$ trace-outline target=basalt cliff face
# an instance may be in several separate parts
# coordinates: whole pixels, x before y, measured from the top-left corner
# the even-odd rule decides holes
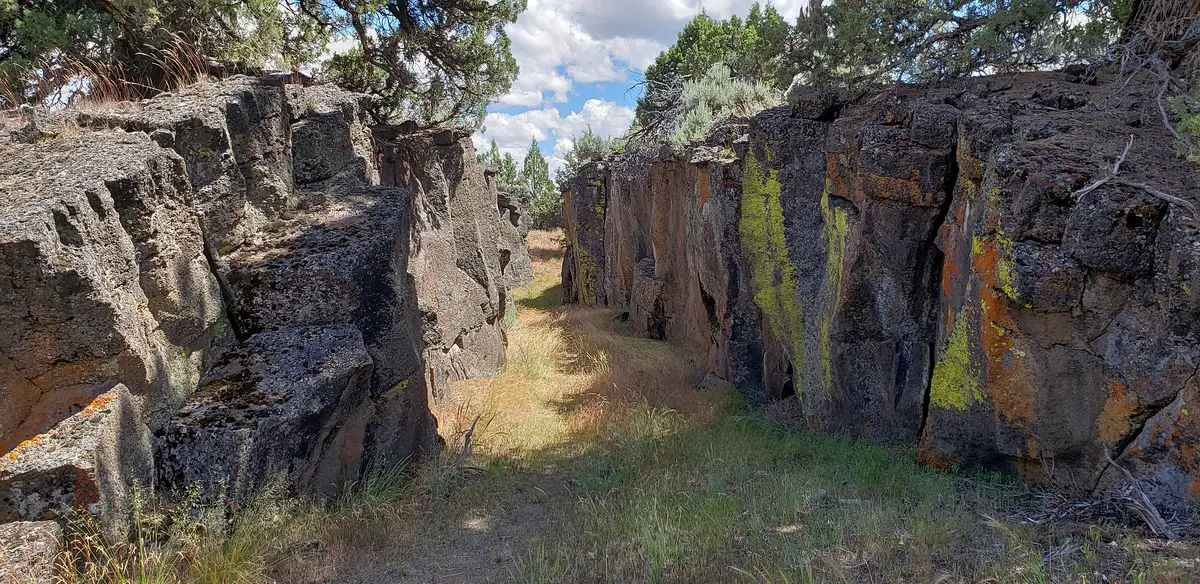
[[[79,507],[97,514],[113,535],[125,529],[135,487],[180,490],[198,487],[208,496],[246,500],[267,482],[280,479],[297,493],[326,495],[366,473],[401,463],[438,441],[428,402],[456,379],[495,372],[503,364],[510,289],[531,277],[521,231],[521,209],[497,193],[466,134],[450,131],[412,135],[365,125],[363,97],[327,87],[305,87],[242,77],[99,111],[33,116],[0,140],[0,453],[0,522],[60,520]],[[32,524],[19,533],[43,533],[45,524]]]
[[[1124,479],[1105,459],[1105,449],[1142,480],[1161,505],[1200,501],[1200,379],[1200,226],[1188,205],[1169,202],[1132,182],[1188,200],[1197,200],[1197,167],[1173,156],[1171,139],[1153,108],[1155,88],[1075,71],[975,79],[929,88],[901,87],[847,101],[833,91],[798,91],[794,105],[768,110],[697,145],[689,159],[638,164],[622,158],[588,167],[564,191],[568,238],[563,287],[570,301],[619,309],[640,333],[694,346],[708,365],[706,384],[729,382],[757,401],[792,400],[809,427],[878,441],[917,445],[921,462],[938,467],[980,466],[1010,470],[1034,481],[1087,491],[1114,486]],[[1105,176],[1133,138],[1117,180],[1080,195],[1081,190]]]

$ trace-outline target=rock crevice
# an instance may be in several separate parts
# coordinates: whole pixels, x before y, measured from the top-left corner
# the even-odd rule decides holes
[[[100,111],[44,114],[38,125],[51,130],[31,147],[0,135],[0,185],[6,204],[0,218],[0,428],[0,521],[60,520],[80,503],[116,535],[129,524],[133,489],[152,488],[167,492],[197,487],[214,499],[246,500],[275,480],[297,493],[327,495],[367,473],[404,463],[438,443],[428,399],[445,394],[452,380],[493,373],[503,364],[508,289],[525,282],[519,266],[530,265],[520,229],[520,206],[502,198],[477,162],[469,136],[457,131],[410,135],[366,125],[364,97],[334,88],[285,85],[272,79],[235,78]]]
[[[1200,500],[1197,409],[1199,233],[1185,211],[1131,187],[1111,183],[1078,198],[1073,194],[1103,174],[1135,135],[1123,172],[1187,199],[1196,199],[1195,168],[1171,156],[1170,134],[1140,120],[1141,109],[1154,87],[1107,78],[1085,85],[1065,72],[962,80],[934,87],[901,87],[852,99],[819,91],[795,93],[793,105],[765,111],[710,138],[686,162],[668,157],[639,167],[621,158],[584,169],[564,192],[567,242],[563,289],[567,300],[622,310],[639,333],[695,346],[707,352],[708,381],[731,382],[753,401],[792,399],[810,427],[886,442],[916,444],[922,463],[939,467],[982,466],[1015,472],[1031,480],[1085,491],[1119,482],[1103,458],[1104,447],[1121,451],[1120,461],[1149,484],[1164,503]],[[1056,109],[1040,106],[1048,94],[1068,96],[1077,107]]]

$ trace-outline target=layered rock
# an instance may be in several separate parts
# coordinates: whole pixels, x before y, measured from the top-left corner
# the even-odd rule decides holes
[[[153,463],[149,428],[144,423],[129,391],[124,385],[118,385],[94,399],[86,408],[61,422],[49,431],[24,442],[0,458],[0,523],[15,521],[40,521],[70,518],[74,513],[83,512],[104,518],[103,528],[108,536],[116,538],[124,535],[126,527],[133,519],[136,490],[151,487]]]
[[[887,442],[918,443],[922,462],[942,467],[978,465],[1011,470],[1033,480],[1089,491],[1118,480],[1104,459],[1104,448],[1153,486],[1161,500],[1200,500],[1200,460],[1194,448],[1200,337],[1195,279],[1200,278],[1197,224],[1187,206],[1170,204],[1147,189],[1112,181],[1078,198],[1076,192],[1106,174],[1134,135],[1121,174],[1186,199],[1197,200],[1195,168],[1172,156],[1169,133],[1141,117],[1153,87],[1058,73],[967,80],[933,88],[899,88],[850,101],[828,92],[795,92],[796,105],[767,111],[693,149],[688,161],[669,159],[641,166],[619,159],[585,170],[565,192],[568,247],[563,286],[569,300],[621,309],[641,333],[706,349],[710,377],[731,382],[755,399],[796,399],[809,426]]]
[[[199,486],[209,496],[248,499],[272,480],[303,494],[329,494],[368,471],[401,464],[436,444],[436,426],[427,403],[454,379],[495,372],[503,362],[509,288],[522,279],[513,266],[528,265],[516,207],[507,206],[478,164],[469,137],[459,132],[413,135],[366,126],[363,97],[328,87],[302,87],[242,77],[102,110],[52,115],[32,146],[0,137],[0,181],[6,206],[0,214],[0,414],[0,444],[7,453],[0,469],[0,520],[62,519],[75,506],[100,515],[112,534],[120,534],[129,490],[143,487],[169,491]],[[110,464],[111,444],[130,446]]]

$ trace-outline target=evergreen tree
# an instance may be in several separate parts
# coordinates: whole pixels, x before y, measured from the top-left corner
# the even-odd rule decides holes
[[[790,27],[773,5],[767,4],[765,8],[756,2],[752,7],[745,21],[736,16],[724,21],[716,21],[703,12],[687,24],[678,36],[675,44],[659,55],[653,64],[645,71],[645,90],[638,102],[638,119],[643,125],[654,124],[656,116],[672,106],[684,81],[703,77],[715,63],[727,63],[731,68],[735,77],[751,82],[786,83],[792,79],[778,58],[785,52]]]
[[[507,91],[517,76],[518,66],[512,55],[505,26],[514,22],[527,6],[525,0],[289,0],[298,4],[330,31],[351,30],[361,46],[358,50],[330,59],[324,73],[343,86],[372,96],[372,115],[379,124],[410,118],[426,125],[457,124],[478,128],[486,114],[486,105],[495,97]]]
[[[512,189],[517,184],[517,169],[514,160],[510,154],[502,154],[497,142],[493,139],[487,152],[482,153],[478,156],[480,163],[494,170],[497,185],[500,190]]]
[[[518,172],[515,160],[510,153],[504,153],[503,159],[500,165],[498,176],[502,185],[515,185],[518,181]]]
[[[784,72],[797,75],[800,83],[817,84],[834,79],[853,84],[929,81],[992,72],[1006,72],[1058,66],[1098,56],[1117,38],[1121,16],[1114,11],[1121,2],[1080,0],[940,0],[933,2],[911,2],[903,0],[833,0],[808,4],[801,13],[789,39]]]
[[[615,146],[614,141],[606,139],[595,133],[589,125],[584,134],[572,138],[573,147],[566,155],[563,167],[558,170],[555,178],[560,188],[575,176],[581,167],[589,162],[601,160],[614,152]]]
[[[174,87],[184,70],[198,74],[208,73],[209,63],[216,60],[223,70],[254,69],[272,62],[293,67],[309,64],[325,49],[332,35],[352,34],[360,47],[328,61],[322,75],[347,88],[372,95],[370,110],[377,123],[410,119],[429,125],[452,123],[479,126],[489,100],[508,91],[518,72],[505,29],[525,8],[525,0],[127,0],[0,0],[0,103],[41,100],[64,87],[80,86],[78,76],[88,77],[94,84],[115,78],[115,85],[144,94]]]
[[[531,215],[536,225],[545,227],[557,224],[561,213],[562,202],[561,195],[555,184],[551,179],[548,164],[541,152],[536,139],[533,138],[524,160],[522,167],[518,175],[518,182],[527,192],[529,196]]]

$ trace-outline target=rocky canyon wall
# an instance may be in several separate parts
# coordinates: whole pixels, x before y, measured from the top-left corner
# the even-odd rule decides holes
[[[974,79],[929,88],[903,87],[850,99],[831,90],[802,90],[793,102],[724,128],[681,160],[669,157],[645,164],[623,157],[586,167],[564,191],[568,247],[563,272],[567,300],[621,310],[639,333],[692,346],[707,357],[707,384],[732,383],[753,401],[794,400],[809,427],[885,442],[916,445],[921,462],[941,468],[979,466],[1013,471],[1032,481],[1088,492],[1120,483],[1121,475],[1106,463],[1105,449],[1141,478],[1164,506],[1200,501],[1200,425],[1194,413],[1200,408],[1200,229],[1192,207],[1168,202],[1135,182],[1193,202],[1198,199],[1197,167],[1172,155],[1172,142],[1152,106],[1155,87],[1070,71]],[[1082,195],[1079,191],[1108,174],[1133,137],[1120,177]]]
[[[118,536],[127,524],[133,488],[170,491],[199,487],[206,496],[244,500],[275,479],[301,494],[327,495],[368,472],[403,463],[438,441],[428,399],[444,394],[451,380],[496,372],[505,359],[505,317],[511,309],[509,289],[532,277],[520,230],[522,210],[497,192],[464,132],[401,134],[397,128],[369,128],[360,96],[327,87],[306,87],[244,76],[144,101],[31,117],[0,134],[0,453],[0,522],[60,520],[81,506],[102,517],[107,531]]]

